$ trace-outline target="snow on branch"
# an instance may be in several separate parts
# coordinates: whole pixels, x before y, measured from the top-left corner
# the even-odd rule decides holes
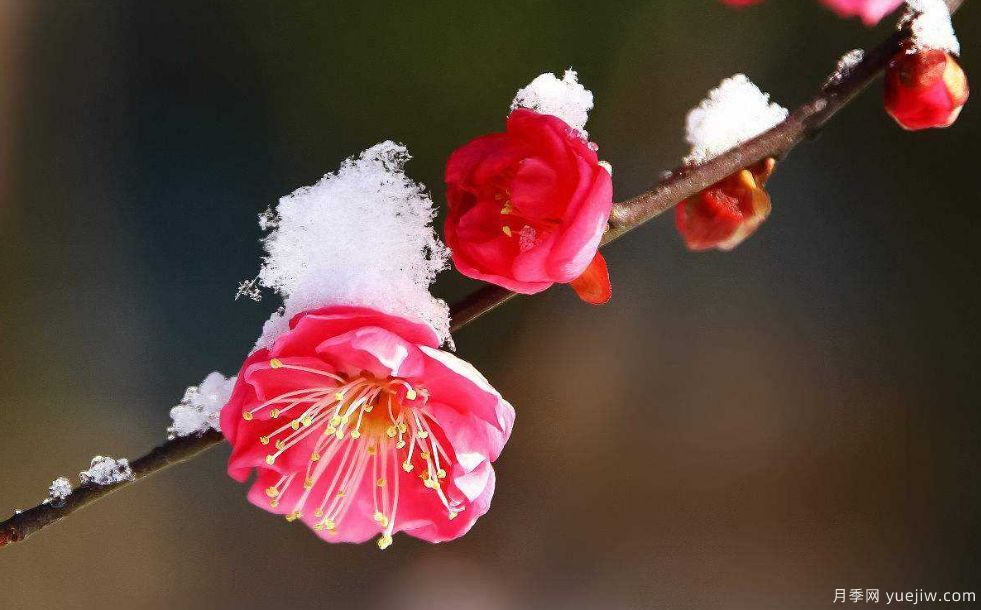
[[[921,50],[934,49],[947,51],[956,55],[960,55],[960,45],[953,28],[949,7],[944,0],[907,0],[907,11],[900,21],[899,28],[909,25],[911,36],[912,50]]]
[[[761,134],[787,118],[788,110],[775,103],[771,103],[769,94],[763,92],[743,74],[737,74],[722,81],[718,87],[710,91],[705,99],[688,113],[686,120],[686,140],[692,148],[684,160],[686,164],[698,164],[703,163]]]
[[[106,456],[96,455],[92,460],[89,469],[79,473],[79,477],[82,484],[92,483],[103,486],[110,485],[123,481],[133,480],[133,473],[128,460],[124,458],[116,459]]]
[[[210,429],[220,431],[219,419],[221,409],[230,397],[236,381],[236,377],[227,378],[217,372],[212,372],[197,386],[189,386],[179,404],[171,409],[172,425],[167,429],[169,439],[203,433]]]

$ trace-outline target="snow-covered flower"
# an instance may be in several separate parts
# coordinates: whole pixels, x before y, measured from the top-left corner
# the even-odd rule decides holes
[[[611,168],[597,159],[597,146],[587,141],[584,126],[594,97],[577,82],[575,72],[567,71],[563,79],[544,73],[518,92],[506,123],[506,132],[480,136],[454,151],[445,168],[449,211],[444,231],[456,267],[462,274],[526,294],[541,292],[555,283],[568,283],[589,303],[602,303],[610,298],[610,284],[606,264],[597,250],[613,206]]]
[[[115,459],[111,457],[98,455],[92,458],[89,469],[79,473],[79,477],[82,484],[93,483],[97,485],[109,485],[128,480],[133,480],[134,476],[128,460],[125,458]]]
[[[941,0],[909,0],[907,13],[900,22],[900,27],[908,27],[911,34],[908,44],[891,59],[885,74],[884,104],[887,111],[903,129],[912,130],[947,127],[957,119],[969,96],[968,80],[956,57],[961,47],[952,27],[948,6]]]
[[[220,430],[233,447],[228,474],[243,483],[253,471],[257,474],[248,499],[263,509],[303,522],[328,541],[361,542],[377,535],[379,548],[386,548],[399,530],[434,543],[462,536],[488,510],[495,485],[493,463],[510,435],[515,412],[473,367],[438,347],[449,339],[448,307],[430,295],[428,287],[445,263],[447,251],[432,232],[433,204],[421,186],[406,178],[402,168],[409,155],[402,146],[386,141],[345,162],[336,173],[281,200],[274,219],[263,221],[274,229],[265,242],[268,254],[258,279],[284,296],[284,307],[267,324],[256,350],[247,358],[221,414]]]

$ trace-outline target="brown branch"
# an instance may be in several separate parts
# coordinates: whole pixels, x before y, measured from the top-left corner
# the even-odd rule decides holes
[[[782,157],[798,144],[818,131],[883,71],[891,57],[898,52],[908,33],[898,32],[866,54],[863,60],[838,82],[822,88],[815,97],[792,112],[786,120],[763,134],[702,165],[675,170],[649,191],[614,206],[603,245],[608,244],[671,208],[678,203],[735,172],[768,157]],[[45,503],[16,514],[0,524],[0,546],[20,541],[105,496],[171,466],[189,460],[222,441],[220,433],[210,431],[199,437],[187,437],[166,442],[132,463],[134,480],[107,486],[88,484],[80,486],[59,506]],[[479,317],[514,297],[514,293],[493,285],[485,285],[451,307],[452,322],[451,330],[455,332]],[[952,13],[962,6],[964,0],[945,0]]]

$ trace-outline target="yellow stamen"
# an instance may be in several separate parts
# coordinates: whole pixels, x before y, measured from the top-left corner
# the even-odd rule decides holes
[[[379,549],[383,550],[387,549],[391,545],[393,541],[391,535],[385,534],[378,539],[377,544]]]
[[[242,415],[243,419],[247,421],[251,421],[253,419],[253,415],[251,411],[243,411]]]
[[[270,498],[274,498],[278,496],[279,492],[277,488],[275,487],[270,487],[266,489],[266,495],[270,497]]]
[[[502,230],[504,234],[508,237],[512,237],[512,232],[509,226],[504,226]]]
[[[274,369],[277,369],[282,367],[283,365],[282,361],[276,358],[274,358],[269,361],[269,366]]]

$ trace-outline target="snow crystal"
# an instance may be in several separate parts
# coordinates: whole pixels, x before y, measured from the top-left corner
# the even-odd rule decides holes
[[[275,227],[263,242],[268,253],[258,277],[261,284],[282,294],[285,306],[266,323],[256,348],[267,347],[288,327],[288,319],[302,311],[334,304],[364,306],[428,324],[443,341],[449,342],[449,310],[446,303],[430,295],[429,288],[437,273],[447,267],[448,251],[433,232],[434,205],[424,186],[409,179],[402,170],[410,156],[404,146],[387,140],[343,162],[338,172],[327,174],[317,184],[299,189],[281,199],[276,209]]]
[[[519,252],[525,252],[533,248],[536,244],[538,240],[536,230],[529,225],[525,225],[520,231],[519,236]]]
[[[259,278],[257,277],[250,280],[245,280],[239,283],[236,291],[235,298],[236,302],[240,298],[244,297],[256,302],[259,302],[263,299],[259,285]]]
[[[276,214],[273,209],[269,207],[258,215],[258,220],[259,226],[262,231],[268,231],[275,228],[278,223]]]
[[[833,86],[838,84],[851,73],[851,71],[865,58],[865,51],[861,49],[854,49],[844,54],[839,60],[834,71],[825,83],[825,87]]]
[[[691,146],[691,150],[684,163],[696,164],[705,162],[766,131],[782,121],[788,116],[788,111],[777,104],[769,102],[769,94],[763,92],[743,74],[737,74],[722,81],[718,87],[710,91],[706,99],[688,113],[686,120],[686,140]]]
[[[960,54],[960,45],[952,26],[949,9],[944,0],[907,0],[907,12],[900,21],[900,28],[909,24],[914,50],[937,49],[943,50],[956,54]]]
[[[92,460],[89,469],[79,473],[80,480],[82,484],[93,483],[99,485],[108,485],[134,479],[131,468],[127,459],[123,458],[117,460],[110,457],[96,455]]]
[[[62,502],[72,493],[73,489],[69,480],[65,477],[59,477],[53,481],[49,487],[49,493],[48,502]]]
[[[189,386],[179,404],[171,409],[172,424],[168,429],[168,438],[172,439],[206,432],[209,428],[220,431],[219,419],[221,409],[229,400],[237,378],[227,378],[217,372],[212,372],[197,386]]]
[[[540,113],[556,116],[581,133],[584,138],[589,136],[584,128],[588,118],[588,113],[593,107],[593,94],[578,82],[576,70],[568,69],[561,80],[551,73],[545,73],[537,77],[528,85],[518,91],[511,105],[512,110],[521,107],[532,109]]]

